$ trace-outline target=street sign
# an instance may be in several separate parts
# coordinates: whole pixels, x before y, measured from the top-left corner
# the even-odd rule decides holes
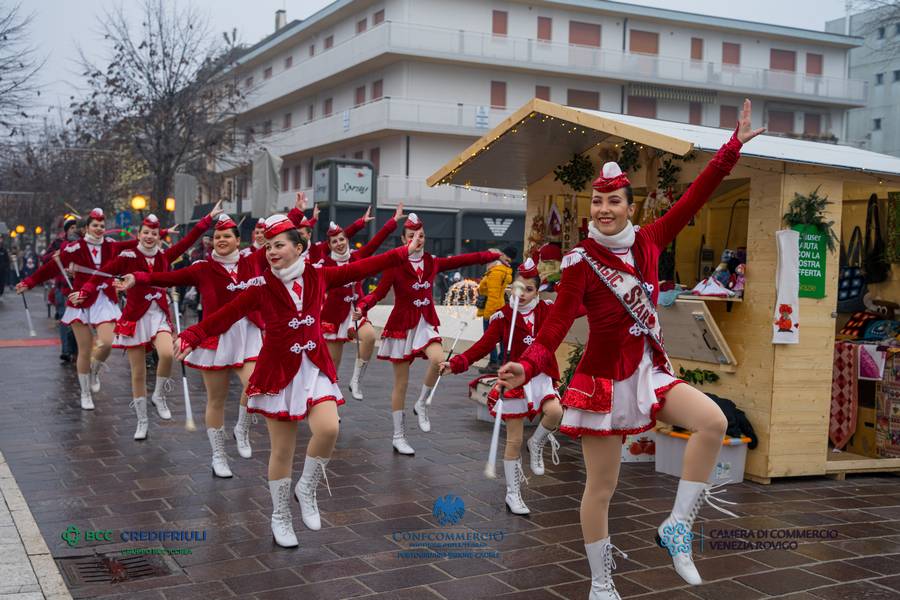
[[[115,218],[116,228],[122,229],[128,227],[132,225],[132,215],[131,211],[123,211],[116,212]]]
[[[487,106],[477,106],[475,114],[475,127],[478,128],[485,128],[485,129],[489,127],[489,110]]]

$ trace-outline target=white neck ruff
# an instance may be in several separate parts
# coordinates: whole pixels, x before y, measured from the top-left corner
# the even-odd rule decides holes
[[[284,283],[289,283],[292,281],[301,277],[305,269],[306,259],[302,254],[295,262],[288,266],[281,269],[271,268],[272,273]]]
[[[156,256],[159,250],[158,244],[149,249],[145,247],[142,243],[139,243],[137,247],[140,253],[149,258]]]
[[[211,251],[211,256],[216,262],[227,265],[232,265],[237,264],[240,257],[240,253],[239,249],[235,249],[233,252],[227,255],[221,255],[215,250]]]
[[[590,222],[588,228],[588,234],[590,238],[608,248],[630,248],[634,244],[636,229],[629,219],[624,228],[618,233],[614,235],[606,235],[600,232],[596,227],[593,222]]]
[[[412,261],[416,262],[422,260],[424,255],[424,249],[417,251],[409,255],[409,260]]]
[[[536,295],[531,301],[526,304],[520,304],[518,308],[518,312],[522,314],[526,314],[532,311],[537,305],[540,299],[540,297]]]
[[[335,262],[342,263],[346,263],[350,258],[351,252],[348,246],[344,254],[339,254],[332,250],[331,253],[331,257]]]
[[[85,232],[84,236],[85,242],[95,245],[101,245],[103,242],[103,236],[96,237],[89,233]]]

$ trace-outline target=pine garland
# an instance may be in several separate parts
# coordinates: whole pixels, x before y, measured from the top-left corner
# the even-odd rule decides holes
[[[783,215],[783,222],[790,227],[803,224],[815,226],[826,238],[829,251],[833,252],[836,247],[835,243],[838,239],[833,228],[835,222],[826,220],[825,212],[828,205],[834,204],[825,196],[819,196],[820,185],[808,195],[805,196],[795,192],[794,199],[790,202],[787,213]]]

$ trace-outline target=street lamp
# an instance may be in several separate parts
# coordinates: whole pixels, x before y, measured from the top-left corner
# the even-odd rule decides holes
[[[174,212],[176,208],[176,199],[173,197],[168,197],[165,201],[165,210],[169,212]]]
[[[26,230],[25,226],[21,224],[16,226],[15,230],[17,234],[21,234],[25,232]]]
[[[145,209],[147,205],[147,199],[143,196],[138,194],[131,198],[131,206],[133,210],[141,211]]]
[[[43,232],[43,228],[40,226],[36,226],[34,232],[37,235],[41,234]]]

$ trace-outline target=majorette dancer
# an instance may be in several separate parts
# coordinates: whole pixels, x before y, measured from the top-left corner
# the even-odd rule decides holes
[[[328,291],[322,311],[322,329],[330,355],[336,369],[340,367],[344,343],[358,338],[358,352],[349,386],[353,399],[362,400],[364,396],[360,384],[373,353],[376,334],[373,326],[355,305],[363,297],[361,281],[356,281]],[[358,250],[351,250],[345,230],[332,221],[327,232],[330,252],[324,257],[323,265],[328,267],[345,265],[371,256],[397,227],[397,223],[405,218],[402,203],[396,207],[395,213],[366,245]]]
[[[266,220],[267,256],[270,268],[243,293],[214,312],[210,311],[201,322],[185,330],[176,342],[180,350],[176,357],[183,356],[206,340],[223,333],[253,311],[260,310],[266,331],[258,366],[251,377],[247,391],[250,398],[249,411],[266,416],[271,444],[271,452],[268,467],[268,483],[273,505],[271,525],[276,544],[285,547],[298,546],[290,511],[291,468],[296,444],[297,422],[308,420],[312,435],[307,448],[303,472],[294,490],[294,495],[300,505],[303,522],[311,530],[320,530],[321,522],[316,497],[316,490],[333,450],[339,430],[337,407],[344,402],[336,380],[335,368],[326,350],[320,326],[322,308],[326,292],[406,261],[413,249],[411,244],[377,256],[359,260],[341,267],[325,267],[310,262],[303,256],[308,244],[286,215],[273,215]]]
[[[206,340],[185,359],[185,364],[201,371],[207,394],[205,418],[208,436],[212,450],[212,470],[217,477],[232,477],[225,449],[224,409],[231,373],[236,373],[245,389],[255,365],[262,344],[261,329],[262,322],[258,313],[251,312],[220,334]],[[196,261],[190,267],[163,273],[137,272],[124,277],[117,285],[123,291],[136,284],[160,287],[196,286],[204,308],[204,316],[213,312],[251,286],[259,271],[257,261],[264,251],[260,250],[250,255],[241,256],[239,248],[240,240],[238,226],[227,214],[220,214],[216,220],[212,251],[209,259]],[[238,420],[233,430],[239,454],[242,458],[249,458],[253,455],[249,440],[250,420],[247,411],[246,393],[241,394]]]
[[[156,371],[156,383],[151,399],[160,418],[166,420],[172,419],[165,396],[172,388],[170,376],[172,364],[172,324],[169,314],[168,296],[164,290],[144,285],[137,285],[127,293],[123,314],[116,324],[113,348],[125,349],[130,363],[133,400],[130,405],[135,409],[137,423],[134,440],[143,440],[147,438],[149,421],[147,411],[146,386],[146,350],[155,348],[159,358]],[[164,250],[160,248],[160,220],[152,213],[144,219],[139,230],[137,247],[120,251],[117,256],[111,257],[99,269],[105,273],[115,275],[139,272],[167,272],[172,262],[194,244],[222,210],[219,202],[209,214],[198,222],[181,240]],[[96,273],[80,290],[80,295],[72,304],[79,305],[83,298],[88,298],[107,278]]]
[[[106,280],[88,295],[80,296],[80,289],[92,276],[84,272],[76,272],[73,276],[66,274],[72,281],[73,291],[68,295],[66,311],[60,321],[71,326],[78,346],[78,356],[76,366],[81,392],[81,409],[94,410],[92,393],[100,390],[99,372],[109,355],[112,346],[114,325],[121,315],[117,302],[117,295],[110,279]],[[96,207],[89,213],[84,237],[63,247],[56,258],[48,261],[29,277],[22,280],[15,288],[18,294],[61,274],[59,264],[67,269],[72,263],[91,270],[99,269],[103,261],[113,256],[121,249],[138,245],[136,239],[117,243],[105,237],[105,217],[102,209]],[[80,298],[80,303],[76,306],[73,301]],[[91,328],[95,328],[96,336],[92,333]]]
[[[722,411],[706,395],[674,377],[664,348],[657,315],[658,279],[657,265],[660,254],[697,213],[738,160],[741,146],[764,130],[751,128],[751,103],[745,100],[740,121],[732,136],[667,213],[651,224],[638,229],[629,222],[634,210],[631,183],[616,163],[605,163],[600,177],[593,183],[589,237],[564,257],[557,299],[534,342],[518,361],[506,364],[499,373],[506,386],[516,388],[547,369],[582,303],[586,307],[590,333],[584,352],[562,401],[565,411],[559,431],[574,437],[581,437],[587,476],[581,507],[581,523],[592,576],[591,600],[620,599],[612,580],[613,550],[608,531],[608,506],[617,482],[623,436],[652,429],[657,419],[693,430],[685,451],[683,469],[672,512],[657,529],[657,542],[671,554],[676,572],[693,586],[702,582],[691,558],[691,527],[704,501],[722,512],[726,511],[711,500],[734,504],[714,496],[707,482],[719,451],[727,423]]]
[[[319,211],[318,205],[314,206],[312,219],[305,219],[304,212],[307,207],[307,199],[304,192],[297,192],[295,206],[287,215],[299,230],[302,237],[310,242],[307,252],[309,260],[314,263],[324,259],[330,252],[330,239],[317,242],[312,242],[312,231],[318,219]],[[364,215],[342,230],[348,241],[365,228],[365,226],[375,218],[370,216],[371,207],[368,207]]]
[[[508,265],[508,259],[497,252],[478,252],[443,258],[435,257],[424,251],[425,234],[422,222],[415,213],[410,213],[401,235],[402,242],[407,243],[421,232],[415,251],[404,264],[385,272],[375,291],[361,300],[358,306],[362,312],[366,312],[386,295],[389,289],[394,288],[395,303],[382,332],[382,342],[377,358],[393,362],[394,384],[392,393],[393,447],[400,454],[411,455],[415,452],[406,440],[404,408],[411,362],[417,357],[425,358],[430,362],[419,397],[414,407],[421,430],[428,433],[431,429],[426,400],[438,377],[438,367],[444,356],[438,329],[440,324],[433,302],[433,282],[439,272],[477,264],[483,264],[499,259]]]
[[[546,371],[538,374],[522,387],[506,391],[503,400],[501,418],[506,426],[506,440],[504,456],[504,470],[507,487],[505,500],[508,510],[514,514],[527,515],[530,511],[521,496],[521,484],[526,481],[520,455],[524,431],[524,419],[544,415],[526,444],[530,455],[530,469],[536,475],[544,475],[543,448],[549,440],[554,463],[558,464],[557,451],[559,444],[552,434],[559,425],[563,413],[555,385],[559,378],[558,367],[554,359],[547,366]],[[552,301],[539,299],[540,276],[533,259],[529,258],[518,269],[516,279],[522,286],[522,293],[516,316],[510,360],[516,360],[533,342],[536,334],[549,312]],[[483,336],[464,352],[452,357],[450,361],[441,363],[441,370],[450,369],[454,374],[463,373],[476,361],[488,355],[499,343],[505,350],[509,337],[513,314],[512,308],[507,304],[492,315]],[[491,415],[496,416],[495,408],[499,395],[496,386],[488,394],[488,407]],[[486,375],[473,380],[471,386],[491,376]]]

